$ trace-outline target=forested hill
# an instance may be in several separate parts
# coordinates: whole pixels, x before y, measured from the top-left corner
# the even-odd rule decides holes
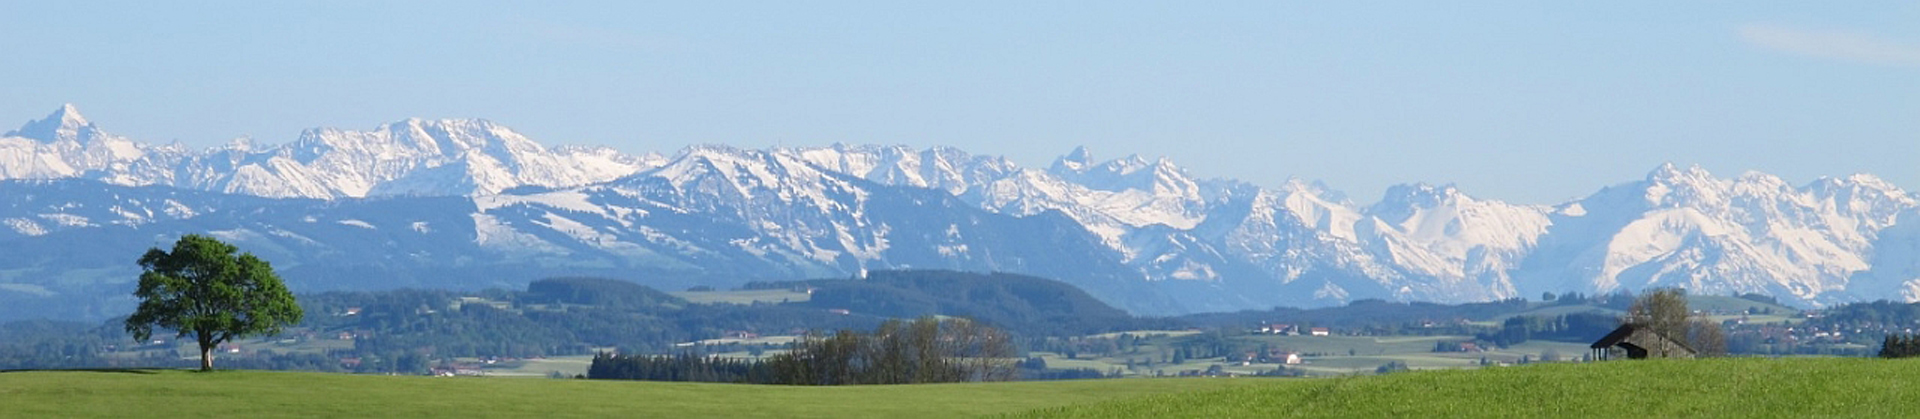
[[[683,343],[734,336],[771,336],[846,329],[867,330],[889,318],[948,316],[973,318],[1024,337],[1063,336],[1162,327],[1168,319],[1137,319],[1069,285],[1035,277],[943,271],[876,271],[865,280],[816,280],[761,285],[812,289],[812,299],[697,303],[629,281],[582,277],[552,278],[532,282],[525,291],[491,289],[475,292],[404,290],[305,294],[298,297],[307,319],[279,338],[325,350],[278,350],[253,360],[232,358],[227,365],[243,368],[341,369],[362,372],[419,372],[432,360],[450,357],[517,357],[585,354],[611,347],[623,353],[668,353],[689,350]],[[156,365],[171,362],[160,346],[135,345],[113,319],[102,323],[23,321],[0,325],[0,369]],[[104,355],[114,348],[142,350],[142,358]],[[339,367],[343,358],[357,359],[353,367]]]
[[[629,309],[651,312],[684,307],[689,303],[685,300],[646,286],[627,281],[588,277],[564,277],[535,281],[529,284],[527,291],[520,296],[521,301],[538,304],[565,304],[591,306],[606,308]]]
[[[803,304],[814,308],[872,314],[886,317],[909,318],[932,315],[966,317],[1018,333],[1030,335],[1067,335],[1161,327],[1172,322],[1161,319],[1140,319],[1104,303],[1078,288],[1055,280],[1008,273],[977,273],[942,270],[890,270],[869,272],[863,279],[824,279],[801,281],[757,282],[746,285],[751,289],[792,289],[810,291],[811,299]]]
[[[751,289],[726,291],[705,289],[668,293],[624,280],[600,278],[554,278],[532,282],[526,290],[333,292],[299,295],[307,320],[268,342],[244,343],[246,355],[228,356],[224,362],[231,367],[371,372],[422,372],[433,362],[470,357],[525,357],[584,354],[615,347],[621,353],[737,352],[780,345],[780,339],[813,331],[867,330],[890,318],[933,316],[966,317],[1006,330],[1030,345],[1120,331],[1197,329],[1237,335],[1270,324],[1332,328],[1336,334],[1472,336],[1487,345],[1503,346],[1531,339],[1583,342],[1610,330],[1632,296],[1626,294],[1549,296],[1543,301],[1510,300],[1456,305],[1359,300],[1342,307],[1310,309],[1283,308],[1162,318],[1135,318],[1065,283],[1022,275],[918,270],[870,272],[865,278],[751,283]],[[1691,296],[1700,311],[1729,327],[1729,346],[1737,353],[1782,354],[1857,354],[1837,345],[1862,349],[1876,344],[1884,333],[1920,326],[1920,305],[1879,302],[1847,305],[1806,313],[1757,296]],[[179,361],[173,342],[133,342],[116,319],[103,322],[25,321],[0,324],[0,369],[148,366],[166,366]]]

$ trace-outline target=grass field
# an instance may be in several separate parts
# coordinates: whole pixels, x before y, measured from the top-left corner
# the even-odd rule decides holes
[[[1691,295],[1688,299],[1689,309],[1698,310],[1728,312],[1738,312],[1750,309],[1768,309],[1779,315],[1791,315],[1799,313],[1800,309],[1782,305],[1759,302],[1729,296]]]
[[[584,375],[591,364],[593,356],[583,355],[575,356],[561,356],[538,359],[528,359],[506,362],[496,366],[489,366],[483,370],[487,376],[504,377],[535,377],[544,378],[553,373],[558,372],[567,376]]]
[[[1436,343],[1470,341],[1472,336],[1344,336],[1264,335],[1234,335],[1233,340],[1284,351],[1303,353],[1305,363],[1283,366],[1308,375],[1323,376],[1369,374],[1388,362],[1402,363],[1413,369],[1478,368],[1484,362],[1515,364],[1525,359],[1538,363],[1547,353],[1558,353],[1562,360],[1570,360],[1587,353],[1587,343],[1534,340],[1511,347],[1472,352],[1433,352]],[[1057,353],[1036,351],[1031,353],[1045,360],[1048,367],[1054,369],[1074,369],[1089,368],[1103,372],[1117,371],[1126,376],[1178,375],[1181,371],[1204,370],[1217,366],[1230,373],[1252,375],[1271,371],[1283,365],[1271,363],[1249,363],[1227,362],[1225,357],[1192,358],[1173,364],[1168,357],[1177,341],[1194,333],[1155,335],[1131,332],[1136,335],[1154,336],[1145,340],[1137,350],[1119,352],[1110,356],[1082,353],[1074,360]]]
[[[205,374],[179,371],[13,372],[0,374],[0,417],[288,417],[292,416],[675,417],[966,417],[986,415],[1044,418],[1185,417],[1618,417],[1905,417],[1920,410],[1920,361],[1861,358],[1741,358],[1683,361],[1631,361],[1435,371],[1327,378],[1128,379],[970,384],[816,387],[566,380],[403,377],[283,372],[228,371]]]
[[[244,371],[197,373],[172,370],[119,372],[0,372],[0,417],[405,417],[428,416],[493,417],[719,417],[731,418],[874,417],[913,417],[917,419],[978,416],[1183,391],[1211,390],[1262,384],[1256,379],[1144,379],[882,386],[811,387],[583,380],[448,378]]]
[[[670,292],[670,294],[696,304],[714,304],[719,303],[747,305],[757,302],[774,304],[792,302],[804,302],[810,300],[811,294],[804,292],[798,292],[786,289],[767,289],[761,290],[703,291]]]
[[[1259,385],[1198,392],[1141,397],[1093,404],[1036,409],[1015,416],[1041,418],[1183,417],[1208,418],[1265,417],[1907,417],[1920,410],[1920,384],[1911,379],[1920,375],[1920,360],[1888,360],[1865,358],[1805,358],[1775,359],[1747,358],[1680,361],[1629,361],[1582,364],[1550,364],[1475,370],[1429,371],[1358,377],[1268,380]]]

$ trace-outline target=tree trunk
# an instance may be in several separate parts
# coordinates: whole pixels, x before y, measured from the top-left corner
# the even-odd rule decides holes
[[[207,333],[203,333],[198,334],[200,335],[198,341],[201,354],[201,367],[200,371],[205,372],[213,371],[213,356],[212,352],[215,345],[211,340],[211,336]]]

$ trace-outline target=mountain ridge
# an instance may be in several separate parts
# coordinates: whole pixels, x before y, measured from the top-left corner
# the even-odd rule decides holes
[[[358,262],[371,272],[420,270],[424,283],[474,287],[528,280],[442,280],[449,273],[638,269],[676,285],[730,285],[740,278],[787,279],[857,276],[868,269],[927,268],[1014,272],[1062,279],[1129,311],[1161,314],[1337,304],[1364,298],[1450,302],[1486,301],[1570,291],[1599,293],[1672,285],[1710,293],[1759,292],[1807,306],[1883,298],[1920,300],[1920,244],[1917,196],[1870,174],[1824,177],[1798,186],[1758,171],[1723,179],[1697,166],[1660,165],[1640,179],[1604,187],[1590,195],[1554,205],[1523,205],[1473,197],[1455,185],[1397,184],[1372,203],[1358,204],[1323,184],[1294,178],[1274,186],[1195,176],[1169,159],[1137,156],[1098,161],[1090,148],[1080,146],[1043,168],[1024,168],[1003,157],[972,154],[956,148],[859,145],[749,149],[720,145],[691,145],[672,155],[628,155],[600,146],[544,146],[502,125],[479,119],[404,120],[361,131],[317,127],[280,146],[242,141],[194,152],[177,145],[151,145],[111,135],[69,105],[0,138],[0,184],[9,194],[0,210],[0,244],[62,248],[72,234],[144,241],[195,231],[216,231],[245,244],[318,253],[283,252],[293,265]],[[110,284],[105,260],[69,264],[44,253],[39,261],[15,260],[38,275],[86,276],[75,283]],[[81,293],[48,281],[0,273],[0,298]],[[327,256],[361,254],[353,248],[386,249],[370,262]]]

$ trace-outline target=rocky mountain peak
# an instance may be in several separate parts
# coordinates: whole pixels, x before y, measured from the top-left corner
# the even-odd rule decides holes
[[[1707,170],[1696,164],[1682,168],[1668,161],[1650,171],[1645,179],[1648,183],[1676,186],[1698,187],[1718,183],[1719,179]]]
[[[106,136],[94,124],[81,114],[75,105],[69,103],[56,110],[44,118],[27,122],[19,129],[11,131],[0,137],[21,137],[33,139],[48,143],[60,141],[84,141]]]
[[[1553,209],[1471,197],[1452,184],[1394,185],[1372,206],[1359,206],[1328,186],[1295,178],[1271,187],[1220,179],[1195,180],[1171,159],[1130,156],[1101,162],[1084,146],[1058,158],[1048,170],[1022,168],[1005,159],[950,148],[868,145],[751,149],[722,145],[689,146],[672,157],[626,155],[605,147],[543,146],[502,125],[478,119],[406,119],[363,130],[313,129],[284,146],[241,142],[200,152],[170,151],[104,135],[69,106],[16,131],[40,140],[9,138],[0,153],[0,179],[80,178],[121,184],[170,186],[208,197],[175,209],[173,189],[114,190],[80,179],[56,193],[24,185],[0,197],[48,201],[34,206],[0,206],[0,233],[60,240],[49,232],[105,225],[180,221],[228,207],[230,219],[255,224],[199,226],[200,230],[262,228],[255,237],[307,230],[336,241],[334,227],[387,233],[376,241],[340,240],[344,247],[379,247],[388,238],[442,231],[426,249],[455,249],[459,260],[484,260],[505,254],[537,256],[564,268],[583,255],[604,254],[611,266],[653,266],[663,259],[684,267],[775,277],[833,274],[876,266],[1022,268],[1035,249],[1071,268],[1109,258],[1130,281],[1209,281],[1188,297],[1198,306],[1234,309],[1337,303],[1352,298],[1479,302],[1549,291],[1601,292],[1652,285],[1682,285],[1715,292],[1766,292],[1797,302],[1841,301],[1853,293],[1887,288],[1852,279],[1897,253],[1879,243],[1920,243],[1920,233],[1892,234],[1895,221],[1917,219],[1915,196],[1871,175],[1823,178],[1796,189],[1777,176],[1754,172],[1725,181],[1696,166],[1659,165],[1645,176]],[[470,196],[475,207],[447,206],[429,220],[388,219],[410,211],[372,211],[327,224],[304,220],[340,218],[337,208],[450,194]],[[315,204],[311,213],[266,220],[224,200],[268,202],[254,197],[350,198],[370,196],[397,198]],[[157,194],[141,210],[117,201],[71,206],[87,187],[99,196]],[[979,210],[1007,217],[1002,228],[973,229],[985,216]],[[1018,238],[1001,247],[988,246],[994,236]]]
[[[1075,147],[1071,152],[1056,159],[1048,170],[1056,175],[1070,173],[1080,173],[1085,171],[1094,164],[1093,155],[1089,148],[1083,145]]]
[[[1380,203],[1400,206],[1410,206],[1428,208],[1445,204],[1462,196],[1454,184],[1437,185],[1421,182],[1420,183],[1404,184],[1395,185],[1388,188]]]

